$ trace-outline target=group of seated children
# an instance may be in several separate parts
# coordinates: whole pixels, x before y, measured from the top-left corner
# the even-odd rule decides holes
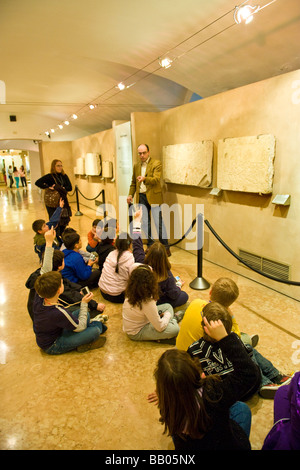
[[[241,333],[230,307],[240,294],[235,282],[228,278],[220,278],[212,285],[209,301],[194,299],[184,311],[173,310],[187,303],[188,295],[177,285],[164,247],[156,241],[145,254],[140,231],[141,212],[136,211],[132,234],[122,233],[116,238],[116,226],[104,226],[97,218],[93,223],[92,236],[88,238],[87,252],[97,252],[98,257],[94,260],[84,258],[80,236],[74,229],[66,229],[63,235],[63,251],[54,249],[55,237],[54,222],[42,223],[40,233],[45,239],[44,248],[43,266],[29,277],[26,285],[30,290],[28,305],[38,346],[48,354],[61,354],[74,349],[80,352],[103,346],[106,338],[102,335],[107,329],[104,311],[105,305],[94,301],[92,292],[83,295],[82,288],[87,286],[92,289],[98,286],[104,299],[114,303],[122,303],[123,330],[132,341],[171,341],[177,348],[165,351],[159,360],[155,371],[156,391],[148,396],[149,401],[158,404],[165,431],[172,437],[176,450],[192,451],[208,449],[250,449],[251,411],[245,402],[257,392],[264,398],[275,398],[278,390],[286,390],[292,380],[294,394],[300,395],[300,378],[282,374],[255,349],[252,339],[245,333]],[[282,433],[281,428],[267,437],[264,448],[276,448],[277,442]],[[300,441],[285,439],[285,445],[299,446]],[[97,261],[98,269],[91,269]],[[300,435],[299,428],[293,434]],[[98,316],[91,319],[92,312]],[[100,222],[101,230],[96,232]]]
[[[53,249],[53,241],[55,238],[55,232],[53,228],[45,233],[45,249],[42,267],[34,282],[33,290],[35,291],[32,306],[32,311],[33,327],[38,345],[45,353],[54,355],[61,354],[76,349],[79,353],[92,349],[98,348],[104,345],[106,338],[101,335],[106,331],[105,318],[101,314],[90,321],[89,304],[93,299],[93,293],[89,292],[81,296],[76,309],[68,309],[60,299],[64,291],[64,282],[59,268],[63,267],[63,258],[59,258],[62,264],[57,263],[53,271],[53,258],[54,252],[59,251]],[[77,291],[76,287],[73,292]]]
[[[74,229],[67,227],[63,233],[62,238],[58,243],[54,228],[59,224],[59,218],[63,202],[47,224],[44,220],[38,220],[33,223],[33,228],[37,233],[34,241],[38,239],[43,265],[29,276],[25,284],[29,291],[27,307],[32,320],[37,343],[43,351],[49,354],[61,354],[76,348],[80,352],[101,347],[105,342],[105,337],[98,338],[107,328],[106,323],[108,316],[103,314],[105,304],[96,302],[93,298],[93,294],[88,290],[97,287],[101,271],[92,267],[98,260],[98,258],[91,259],[89,255],[82,249],[82,243],[79,235]],[[104,263],[106,253],[114,249],[113,243],[115,238],[111,227],[102,226],[103,238],[97,248]]]

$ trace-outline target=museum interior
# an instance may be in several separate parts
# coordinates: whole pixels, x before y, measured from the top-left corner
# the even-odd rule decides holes
[[[37,346],[32,320],[27,308],[29,290],[24,286],[30,274],[42,266],[34,246],[33,222],[38,219],[49,220],[44,200],[45,191],[34,183],[49,171],[53,160],[59,160],[73,187],[67,196],[73,213],[68,224],[80,234],[84,250],[94,218],[117,219],[119,232],[129,232],[131,219],[127,199],[140,144],[148,144],[151,159],[161,162],[162,211],[168,234],[171,254],[169,258],[173,275],[180,277],[188,302],[174,311],[186,309],[194,299],[210,300],[210,287],[222,276],[235,280],[240,294],[231,309],[241,331],[259,337],[255,348],[285,376],[300,371],[300,183],[300,76],[299,37],[300,8],[298,0],[261,1],[259,8],[249,1],[254,20],[239,17],[240,10],[232,0],[150,2],[151,6],[129,0],[127,9],[117,0],[110,2],[53,2],[50,11],[37,0],[11,2],[4,0],[0,22],[7,46],[0,53],[5,65],[0,77],[0,240],[1,247],[0,310],[0,450],[174,451],[174,443],[160,422],[159,407],[146,399],[155,389],[154,372],[162,353],[177,346],[160,341],[132,341],[123,330],[122,305],[105,300],[98,287],[92,290],[95,301],[104,303],[107,320],[106,342],[103,347],[82,353],[75,350],[55,356],[47,354]],[[255,394],[246,401],[252,413],[250,440],[252,450],[261,450],[274,421],[274,400]],[[23,164],[25,181],[9,173],[9,168],[19,170]]]

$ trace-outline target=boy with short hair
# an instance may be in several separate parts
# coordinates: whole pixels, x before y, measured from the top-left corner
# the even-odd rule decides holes
[[[101,219],[97,218],[99,219],[95,219],[92,223],[92,227],[90,231],[89,231],[87,235],[88,243],[86,247],[86,250],[91,253],[92,252],[96,251],[96,249],[101,240],[98,235],[97,232],[97,227],[98,225],[101,221]]]
[[[202,299],[196,299],[191,302],[186,311],[180,325],[180,331],[176,339],[176,348],[183,350],[187,350],[192,343],[202,337],[204,332],[202,324],[202,310],[207,303],[211,301],[215,301],[227,308],[232,318],[232,331],[236,333],[241,338],[241,333],[233,314],[228,308],[237,298],[239,294],[239,289],[235,282],[229,278],[219,278],[212,286],[209,294],[210,296],[210,301],[206,301]]]
[[[192,357],[196,357],[201,364],[201,367],[205,375],[218,375],[223,378],[234,370],[232,362],[225,356],[217,342],[207,334],[204,328],[205,324],[204,317],[208,323],[214,322],[221,320],[226,330],[227,334],[237,334],[232,332],[232,317],[227,308],[220,304],[213,301],[204,306],[202,313],[203,319],[202,318],[203,335],[199,340],[190,345],[187,351]],[[261,375],[259,367],[257,365],[257,372],[255,380],[243,397],[243,401],[249,399],[253,394],[259,390],[261,382]],[[248,347],[247,350],[251,358],[252,352]]]
[[[280,386],[290,383],[292,376],[284,375],[277,370],[270,361],[261,355],[258,351],[248,344],[243,344],[253,361],[258,367],[260,371],[260,381],[252,385],[253,387],[244,398],[245,400],[258,391],[263,398],[273,398],[276,392]],[[218,374],[222,376],[232,372],[232,364],[223,356],[221,351],[211,338],[207,336],[204,330],[202,336],[188,347],[187,351],[190,355],[198,358],[206,375]],[[233,318],[229,310],[218,302],[213,301],[205,305],[201,313],[202,317],[201,325],[204,329],[204,317],[206,318],[208,322],[221,320],[225,327],[227,332],[233,331]]]
[[[95,260],[89,259],[87,265],[79,251],[82,247],[82,242],[80,236],[77,232],[70,232],[63,237],[63,241],[66,248],[63,251],[64,255],[65,267],[61,272],[62,276],[82,286],[87,286],[92,289],[98,286],[98,282],[101,274],[99,269],[92,270],[92,266],[98,261],[98,257]]]
[[[33,309],[34,314],[33,327],[36,337],[36,342],[41,349],[48,354],[55,355],[61,354],[76,349],[81,352],[102,347],[106,341],[105,337],[99,336],[107,329],[105,325],[97,321],[90,323],[88,308],[88,303],[94,294],[90,293],[82,298],[80,308],[75,312],[69,313],[59,302],[59,297],[64,289],[63,281],[60,272],[51,271],[41,275],[37,278],[34,285],[36,292]]]
[[[34,250],[38,255],[41,262],[42,260],[42,255],[45,250],[46,241],[45,238],[45,233],[53,227],[56,228],[59,223],[63,206],[64,206],[64,202],[61,197],[59,205],[48,222],[43,219],[38,219],[33,222],[32,228],[35,233],[34,240]],[[59,248],[60,243],[58,239],[56,238],[53,245],[55,248]]]

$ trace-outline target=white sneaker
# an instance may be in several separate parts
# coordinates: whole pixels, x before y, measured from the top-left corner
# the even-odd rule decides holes
[[[98,314],[98,315],[90,320],[91,322],[96,321],[100,322],[105,323],[108,321],[109,317],[107,314]]]

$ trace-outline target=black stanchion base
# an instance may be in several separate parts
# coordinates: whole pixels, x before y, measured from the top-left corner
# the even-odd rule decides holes
[[[210,283],[203,278],[201,277],[196,277],[189,285],[192,289],[199,290],[205,290],[209,288],[210,287]]]
[[[81,216],[84,214],[82,212],[78,210],[75,214],[75,216]]]

